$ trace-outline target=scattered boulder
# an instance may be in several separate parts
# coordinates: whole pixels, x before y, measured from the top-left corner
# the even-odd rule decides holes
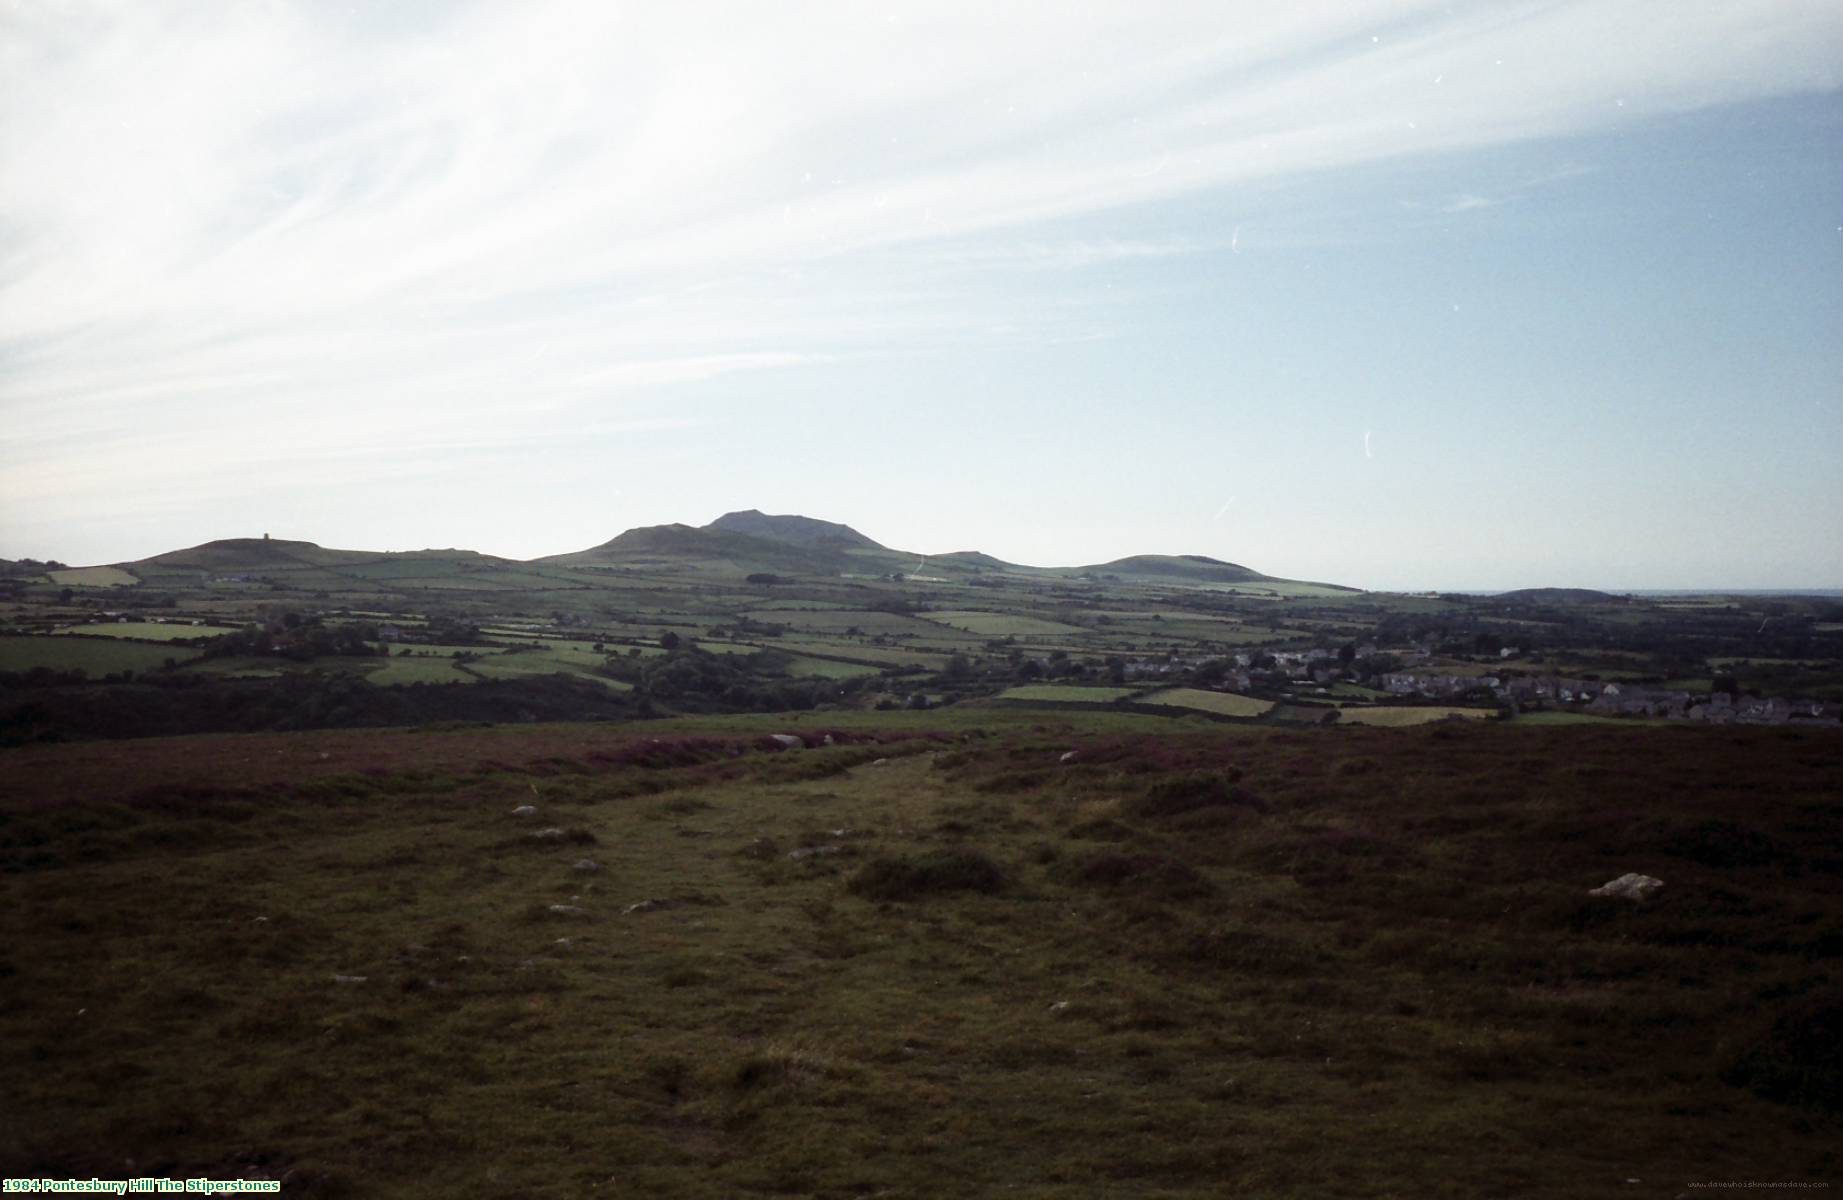
[[[562,839],[565,835],[565,831],[558,827],[550,827],[536,832],[530,836],[538,839],[553,840]]]
[[[788,734],[770,734],[770,740],[779,746],[786,749],[803,748],[805,744],[802,738]]]
[[[538,810],[534,805],[526,804],[515,807],[512,811],[512,815],[523,818],[537,815]]]
[[[1069,750],[1060,755],[1058,759],[1059,764],[1068,764],[1077,760],[1079,756],[1077,750]]]
[[[552,904],[547,907],[549,912],[556,915],[570,916],[584,914],[586,910],[580,906],[569,904]]]
[[[622,912],[626,915],[655,911],[663,907],[662,902],[654,899],[646,899],[627,906]]]
[[[1066,1000],[1062,1000],[1052,1003],[1049,1007],[1049,1011],[1053,1013],[1061,1013],[1070,1008],[1070,1002]]]
[[[578,860],[572,864],[572,869],[579,872],[592,872],[600,870],[599,865],[592,860],[586,858]]]
[[[1627,873],[1597,888],[1591,889],[1590,895],[1610,897],[1642,901],[1664,886],[1662,881],[1657,878],[1635,873]]]

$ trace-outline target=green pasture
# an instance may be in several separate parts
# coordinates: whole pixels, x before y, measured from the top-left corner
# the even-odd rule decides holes
[[[169,658],[181,663],[196,658],[202,651],[185,647],[149,645],[112,637],[86,637],[58,634],[54,635],[0,635],[0,670],[22,672],[41,667],[56,671],[82,670],[93,678],[126,671],[142,672],[161,669]]]
[[[589,679],[615,690],[631,690],[632,684],[611,679],[566,658],[545,654],[500,654],[465,664],[466,671],[485,678],[514,678],[558,674],[574,675]]]
[[[1066,685],[1024,685],[1008,689],[994,698],[999,700],[1019,702],[1047,702],[1071,704],[1107,704],[1134,695],[1138,689],[1121,687],[1097,687]]]
[[[445,657],[416,657],[394,656],[387,659],[377,659],[380,665],[365,674],[367,682],[380,686],[391,686],[421,683],[470,683],[476,681],[476,676],[467,674],[453,659]]]
[[[908,646],[896,647],[882,647],[852,642],[795,640],[790,638],[764,642],[765,646],[805,652],[815,655],[849,659],[877,665],[918,665],[937,669],[945,664],[948,655],[941,653],[932,653]]]
[[[780,624],[797,631],[838,634],[854,628],[866,635],[905,636],[919,638],[939,638],[942,634],[942,626],[913,616],[872,610],[816,610],[808,611],[762,610],[757,609],[744,615],[768,623]]]
[[[794,677],[816,677],[830,679],[846,679],[878,674],[881,668],[870,665],[845,662],[796,654],[789,663],[787,673]]]
[[[142,582],[136,575],[116,567],[108,566],[58,569],[48,572],[50,579],[59,586],[108,588],[136,586]]]
[[[147,641],[170,641],[216,637],[233,631],[225,627],[194,626],[187,622],[163,623],[139,621],[135,622],[108,622],[65,626],[52,631],[57,635],[76,635],[94,637],[120,638]]]
[[[1190,688],[1173,688],[1153,693],[1140,698],[1139,702],[1145,704],[1187,709],[1234,717],[1255,717],[1263,715],[1275,707],[1274,702],[1232,693],[1222,693]]]
[[[975,611],[936,611],[920,614],[928,620],[983,637],[1037,637],[1092,633],[1083,627],[1033,617],[1004,613]]]

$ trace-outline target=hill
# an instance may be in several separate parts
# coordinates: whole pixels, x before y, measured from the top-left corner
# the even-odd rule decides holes
[[[600,587],[609,568],[641,569],[651,573],[685,572],[705,578],[766,573],[833,580],[911,574],[947,576],[1012,575],[1032,579],[1110,576],[1123,581],[1174,585],[1293,584],[1242,565],[1202,555],[1135,555],[1096,565],[1063,568],[1019,565],[976,550],[930,555],[885,546],[848,525],[801,515],[765,513],[751,509],[729,512],[700,527],[674,523],[633,528],[588,549],[525,560],[508,559],[468,550],[376,551],[331,549],[310,541],[263,537],[222,539],[117,565],[125,584],[137,580],[168,586],[230,580],[318,589],[337,588],[341,583],[416,580],[418,586],[454,590]]]
[[[752,509],[727,513],[701,528],[707,530],[746,535],[799,547],[841,550],[856,549],[882,550],[886,548],[847,525],[796,515],[770,515]]]
[[[1245,566],[1199,555],[1135,555],[1096,565],[1074,568],[1071,573],[1082,574],[1152,577],[1200,582],[1225,583],[1267,582],[1272,578]]]
[[[131,570],[138,567],[165,568],[184,568],[222,572],[246,569],[307,565],[324,566],[335,561],[353,561],[383,557],[382,552],[328,550],[310,541],[263,538],[221,539],[119,565]]]
[[[630,529],[609,541],[585,551],[548,557],[539,562],[575,565],[621,565],[637,567],[699,569],[727,568],[748,572],[785,572],[828,575],[840,574],[849,563],[841,549],[797,544],[708,526],[699,528],[676,523]]]

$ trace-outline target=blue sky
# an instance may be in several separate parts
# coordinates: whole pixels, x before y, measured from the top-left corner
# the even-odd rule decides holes
[[[974,547],[1019,562],[1074,565],[1139,552],[1212,554],[1276,574],[1381,588],[1843,586],[1843,15],[1830,3],[1739,2],[1074,6],[584,4],[368,6],[76,3],[0,13],[0,556],[108,562],[255,531],[371,550],[459,545],[520,558],[583,548],[636,524],[703,521],[745,506],[846,521],[885,543],[930,553]]]

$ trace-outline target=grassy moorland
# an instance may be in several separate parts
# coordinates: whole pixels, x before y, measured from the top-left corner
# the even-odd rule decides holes
[[[1675,1196],[1703,1180],[1842,1182],[1843,773],[1833,732],[1791,729],[1449,724],[1403,729],[1202,728],[1131,713],[956,711],[210,736],[11,748],[0,776],[0,1166],[7,1175],[271,1175],[293,1196],[430,1196]],[[1635,870],[1666,885],[1644,903],[1588,896],[1590,888]]]

